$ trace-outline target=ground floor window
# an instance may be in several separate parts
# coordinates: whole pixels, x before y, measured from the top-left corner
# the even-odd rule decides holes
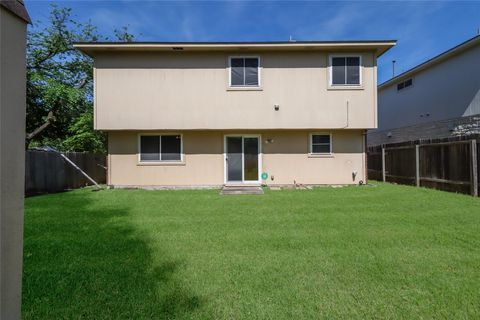
[[[140,161],[144,162],[167,161],[182,161],[182,135],[164,134],[166,135],[141,135],[139,139],[140,147]]]
[[[310,136],[310,153],[313,154],[331,154],[332,152],[332,143],[331,134],[327,133],[312,133]]]

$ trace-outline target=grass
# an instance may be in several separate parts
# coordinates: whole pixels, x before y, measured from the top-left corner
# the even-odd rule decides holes
[[[377,187],[320,188],[311,190],[266,191],[264,196],[219,196],[216,190],[189,191],[108,190],[96,193],[86,189],[60,194],[34,197],[26,199],[23,299],[23,318],[28,319],[152,319],[172,318],[191,319],[220,319],[405,318],[480,318],[480,200],[468,196],[410,187],[376,183]]]

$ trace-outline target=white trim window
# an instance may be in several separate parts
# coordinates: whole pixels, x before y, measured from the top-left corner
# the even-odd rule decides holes
[[[335,55],[330,57],[330,86],[361,86],[362,82],[362,71],[361,67],[362,65],[361,56],[357,55],[345,55],[339,56]]]
[[[179,162],[183,161],[183,143],[182,135],[178,134],[169,134],[155,135],[148,134],[144,135],[139,135],[139,162]]]
[[[260,87],[260,58],[251,56],[238,57],[234,56],[235,57],[229,57],[229,87]]]
[[[310,135],[310,153],[313,154],[327,154],[327,155],[332,153],[332,137],[330,133],[313,133],[311,134]]]
[[[413,84],[413,78],[410,78],[397,84],[397,91],[400,91],[407,88],[412,86]]]

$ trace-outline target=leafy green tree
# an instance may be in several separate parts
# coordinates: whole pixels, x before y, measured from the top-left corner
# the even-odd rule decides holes
[[[99,153],[105,152],[106,142],[106,138],[104,134],[98,131],[92,130],[93,126],[93,109],[90,105],[76,120],[69,128],[70,135],[62,142],[63,149],[70,151],[87,152],[87,151]]]
[[[42,146],[49,145],[65,151],[93,151],[98,152],[105,151],[105,137],[102,133],[93,131],[93,62],[91,58],[74,49],[72,45],[76,42],[110,41],[110,37],[102,37],[90,21],[83,23],[76,21],[72,15],[72,9],[53,5],[48,20],[41,29],[34,28],[28,32],[27,49],[27,117],[26,122],[27,132],[31,132],[45,123],[49,111],[53,111],[55,120],[50,126],[27,143],[28,147]],[[133,35],[128,32],[127,26],[113,30],[114,40],[119,41],[133,41]]]

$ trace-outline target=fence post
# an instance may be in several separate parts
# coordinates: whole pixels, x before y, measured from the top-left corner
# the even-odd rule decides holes
[[[385,149],[383,145],[382,146],[382,178],[383,182],[386,182],[386,176],[385,159]]]
[[[478,177],[477,158],[477,147],[476,140],[471,140],[471,192],[472,196],[478,196]]]
[[[416,186],[419,187],[420,185],[420,166],[419,151],[419,147],[421,147],[417,144],[416,146],[415,144],[415,152],[416,170],[416,174],[415,178]]]

